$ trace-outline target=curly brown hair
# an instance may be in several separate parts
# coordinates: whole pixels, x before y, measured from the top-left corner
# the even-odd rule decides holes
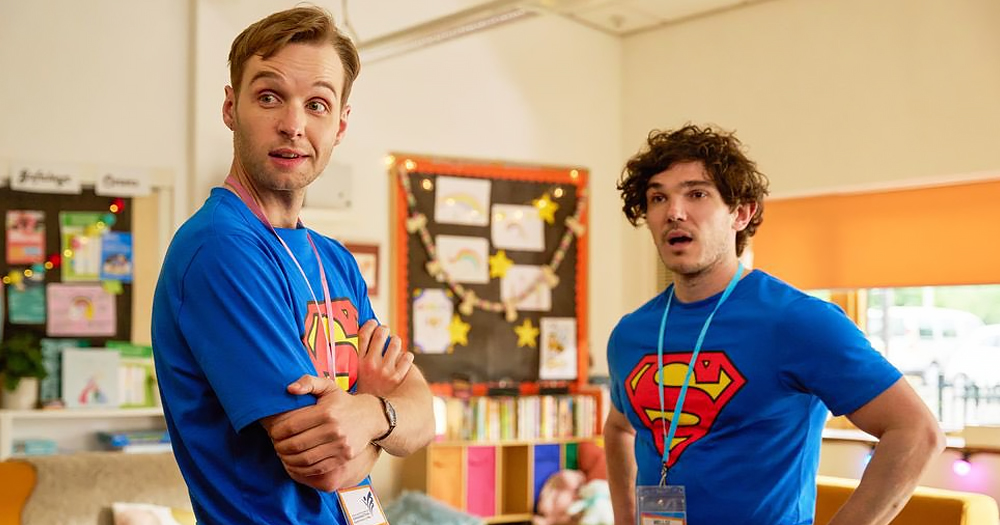
[[[352,86],[360,71],[360,61],[357,49],[349,37],[337,28],[329,12],[317,6],[301,6],[272,14],[250,25],[236,37],[232,44],[229,56],[231,83],[233,90],[238,94],[240,89],[243,73],[246,63],[252,56],[259,55],[263,59],[268,59],[290,43],[329,43],[336,50],[344,68],[344,84],[340,104],[342,108],[347,102]]]
[[[638,226],[646,217],[647,206],[646,195],[650,179],[679,162],[700,161],[727,205],[732,209],[743,203],[756,202],[758,208],[745,229],[738,232],[736,238],[736,253],[741,255],[748,242],[763,221],[763,199],[768,193],[768,178],[757,169],[756,163],[745,156],[741,142],[731,133],[708,127],[701,127],[689,124],[677,130],[650,131],[645,148],[628,160],[617,185],[623,200],[623,210],[631,225]]]

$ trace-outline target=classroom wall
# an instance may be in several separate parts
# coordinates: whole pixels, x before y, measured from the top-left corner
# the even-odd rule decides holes
[[[148,344],[152,293],[162,254],[160,221],[169,223],[186,212],[187,206],[180,198],[173,206],[172,191],[185,192],[187,144],[188,66],[186,54],[188,43],[187,5],[173,0],[154,0],[130,3],[111,0],[42,0],[27,2],[0,0],[0,177],[7,176],[8,162],[14,159],[74,163],[88,168],[104,164],[153,169],[157,181],[166,176],[172,185],[162,203],[157,195],[135,199],[134,252],[136,279],[133,289],[133,341]]]
[[[994,0],[922,1],[900,0],[865,1],[773,0],[633,36],[624,40],[623,150],[635,151],[651,128],[671,128],[688,122],[713,123],[736,130],[763,172],[770,177],[773,197],[861,188],[884,187],[909,181],[997,172],[1000,167],[1000,66],[999,3]],[[657,257],[647,237],[635,236],[626,241],[625,251],[653,261]],[[646,273],[640,289],[653,290],[652,276]],[[641,303],[641,297],[625,297],[626,304]],[[769,227],[765,211],[764,231]]]

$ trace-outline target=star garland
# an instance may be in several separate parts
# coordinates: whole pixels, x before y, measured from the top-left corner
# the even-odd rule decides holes
[[[582,187],[574,213],[564,221],[566,228],[549,263],[542,266],[542,272],[538,279],[518,295],[503,302],[488,300],[478,297],[474,291],[455,281],[442,266],[437,257],[436,247],[427,227],[428,217],[417,210],[416,200],[408,174],[413,168],[405,163],[396,164],[396,173],[405,192],[409,214],[405,226],[408,233],[417,233],[429,259],[425,267],[426,271],[438,281],[446,284],[460,300],[459,310],[462,315],[470,316],[476,308],[497,313],[503,312],[507,322],[514,323],[518,317],[517,304],[533,294],[543,285],[554,290],[559,284],[559,278],[556,273],[574,237],[582,237],[585,233],[585,226],[580,222],[580,218],[585,209],[587,189]],[[558,206],[546,194],[533,202],[544,202],[545,213],[544,220],[550,224],[554,223],[554,213]],[[490,258],[494,264],[503,265],[509,260],[502,250]]]

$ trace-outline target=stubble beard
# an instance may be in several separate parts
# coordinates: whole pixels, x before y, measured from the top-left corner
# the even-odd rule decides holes
[[[287,192],[291,195],[302,191],[318,177],[319,173],[308,174],[297,171],[289,174],[283,173],[268,165],[268,158],[267,151],[262,151],[263,158],[257,158],[254,154],[254,144],[247,138],[248,134],[243,132],[238,119],[237,119],[234,126],[233,142],[235,155],[251,183],[259,190],[280,193]],[[308,169],[309,161],[307,160],[302,168]],[[309,158],[315,161],[315,156]]]

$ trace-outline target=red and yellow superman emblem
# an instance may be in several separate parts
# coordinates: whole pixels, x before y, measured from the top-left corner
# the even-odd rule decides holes
[[[320,376],[327,377],[335,376],[336,381],[341,388],[348,392],[353,387],[357,379],[358,357],[358,336],[359,322],[357,308],[347,299],[332,300],[333,324],[330,331],[334,340],[335,366],[331,369],[326,350],[327,346],[326,309],[314,302],[308,304],[305,322],[305,333],[302,339],[317,372]]]
[[[670,447],[668,466],[673,466],[677,459],[689,445],[707,435],[721,410],[745,384],[746,380],[724,353],[719,351],[699,352],[675,434]],[[691,357],[693,352],[667,354],[663,356],[663,370],[657,370],[657,355],[648,355],[639,361],[627,377],[625,385],[630,404],[644,425],[651,430],[659,453],[663,453],[664,442]],[[665,412],[660,410],[659,389],[664,388],[664,402]]]

